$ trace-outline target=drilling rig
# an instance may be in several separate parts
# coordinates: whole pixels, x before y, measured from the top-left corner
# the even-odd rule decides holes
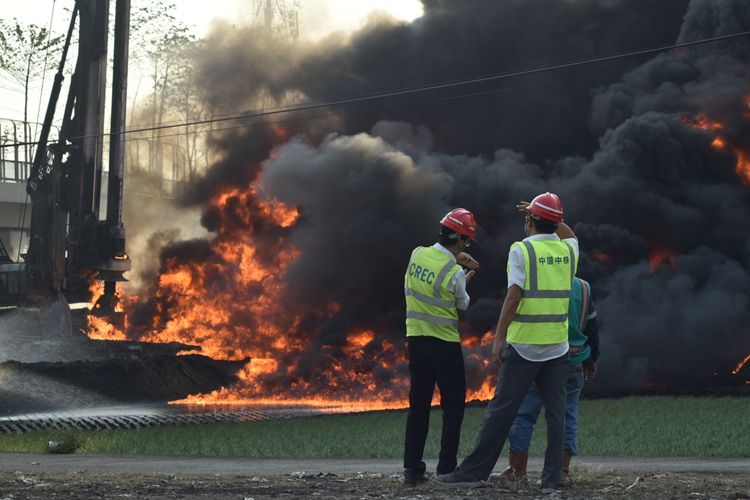
[[[76,0],[62,53],[26,186],[31,208],[29,247],[23,263],[7,263],[0,267],[0,296],[5,296],[5,305],[14,300],[21,305],[32,306],[51,301],[79,302],[88,300],[92,279],[104,282],[104,292],[94,310],[104,314],[114,313],[116,306],[116,284],[125,280],[122,274],[130,269],[130,261],[125,250],[125,231],[122,219],[123,176],[130,0],[116,0],[110,130],[107,138],[104,133],[109,31],[110,0]],[[49,143],[49,136],[64,78],[64,70],[76,23],[78,27],[78,52],[57,142]],[[106,217],[100,221],[104,142],[109,138],[109,170],[107,186]]]
[[[14,387],[23,396],[7,398],[1,413],[9,411],[25,412],[79,406],[75,399],[60,391],[59,380],[110,400],[123,402],[179,400],[190,394],[209,392],[237,381],[236,372],[250,360],[220,361],[195,353],[200,347],[176,343],[160,344],[126,340],[96,340],[72,334],[85,328],[73,328],[80,315],[72,317],[69,303],[90,302],[92,282],[103,282],[103,292],[90,313],[105,316],[109,323],[118,324],[125,314],[117,312],[117,283],[125,280],[123,274],[130,269],[123,220],[123,191],[130,0],[116,0],[110,116],[105,117],[105,98],[107,89],[110,0],[76,0],[26,186],[31,205],[29,246],[23,262],[13,262],[0,241],[0,306],[9,306],[17,312],[3,316],[0,364],[6,387]],[[76,25],[78,29],[78,51],[57,141],[48,140],[63,83],[65,65]],[[109,165],[106,186],[106,216],[101,219],[105,173],[103,162],[105,140],[109,140]],[[39,377],[54,388],[40,389]],[[105,118],[110,118],[109,134],[104,133]]]

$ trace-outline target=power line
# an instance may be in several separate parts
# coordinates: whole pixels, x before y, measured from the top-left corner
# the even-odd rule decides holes
[[[16,89],[4,86],[5,85],[0,84],[0,88],[6,91],[12,92],[20,94],[22,94],[25,92],[22,90]]]
[[[620,73],[620,69],[578,75],[574,77],[562,78],[507,87],[497,88],[481,91],[464,93],[422,100],[417,102],[401,103],[384,106],[382,109],[394,109],[417,105],[422,105],[455,100],[469,97],[473,97],[525,89],[533,86],[549,84]],[[261,126],[322,119],[340,115],[336,110],[312,115],[284,118],[271,121],[256,122],[224,127],[171,133],[167,134],[152,135],[147,137],[132,137],[124,142],[139,141],[151,141],[157,139],[191,136],[204,133],[222,132]],[[174,145],[172,142],[167,145]],[[105,138],[109,135],[105,133]]]
[[[534,68],[437,83],[414,87],[398,89],[360,96],[352,97],[317,103],[311,102],[300,104],[233,114],[180,123],[164,123],[146,127],[127,129],[123,133],[130,134],[209,124],[230,121],[257,118],[268,116],[340,106],[399,96],[420,94],[431,91],[477,84],[552,71],[579,67],[587,65],[624,59],[632,57],[738,38],[750,35],[750,30],[726,35],[685,42],[588,59],[556,64]],[[109,134],[91,134],[93,135],[73,137],[68,140],[81,140],[99,138]]]
[[[414,94],[454,87],[475,84],[550,71],[621,59],[679,48],[725,40],[750,35],[750,31],[738,33],[688,42],[595,58],[529,69],[470,78],[395,90],[319,103],[307,103],[260,110],[255,110],[181,123],[163,123],[152,126],[127,130],[126,133],[146,132],[156,130],[198,125],[266,116],[277,114],[308,110],[362,102],[390,97]]]
[[[524,89],[533,86],[599,76],[620,73],[620,70],[600,72],[577,76],[527,84],[459,94],[434,98],[416,102],[393,104],[381,109],[393,109],[411,106],[416,104],[421,105],[450,101],[470,97],[477,97],[485,95]],[[156,139],[191,136],[203,133],[223,132],[254,127],[302,121],[323,119],[339,115],[341,113],[334,111],[330,111],[307,116],[284,118],[271,121],[256,122],[252,123],[184,132],[180,132],[128,139],[125,141],[148,141]]]
[[[0,108],[15,112],[20,112],[21,110],[14,108],[2,105],[3,104],[0,104]],[[1,121],[4,119],[0,118],[0,122]]]

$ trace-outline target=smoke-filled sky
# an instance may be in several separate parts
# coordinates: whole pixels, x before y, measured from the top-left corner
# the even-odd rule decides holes
[[[347,32],[357,29],[374,12],[384,12],[397,19],[412,20],[422,14],[422,6],[418,0],[358,0],[354,2],[347,0],[301,0],[298,7],[300,22],[300,36],[306,39],[318,39],[336,32]],[[209,3],[202,0],[177,0],[173,15],[199,37],[205,36],[215,23],[252,24],[254,17],[253,2],[249,0],[213,0]],[[63,34],[67,31],[70,18],[70,13],[74,0],[55,1],[47,0],[26,0],[22,2],[3,1],[0,18],[9,22],[15,17],[23,23],[47,27],[51,26],[54,33]],[[23,86],[0,71],[0,118],[23,119]],[[41,79],[31,83],[31,100],[35,112],[38,99],[41,103],[41,115],[35,119],[41,120],[47,100],[53,68],[43,83]],[[131,95],[135,92],[152,69],[132,66],[129,71]],[[133,10],[149,5],[152,0],[131,0],[131,6]],[[114,13],[114,0],[111,9]]]
[[[579,234],[582,252],[579,276],[591,280],[602,326],[602,355],[598,388],[605,391],[636,390],[646,387],[723,384],[731,380],[729,372],[750,350],[748,298],[750,294],[750,174],[743,176],[736,165],[750,158],[750,39],[742,38],[644,57],[541,74],[524,78],[336,108],[323,118],[308,116],[284,122],[284,133],[270,126],[232,130],[212,137],[211,146],[220,159],[194,188],[187,205],[204,208],[202,222],[209,231],[225,235],[252,230],[261,256],[278,250],[279,234],[265,235],[262,223],[243,227],[237,203],[221,207],[209,203],[218,193],[259,181],[263,197],[300,209],[300,219],[284,232],[283,244],[300,250],[283,277],[289,309],[325,310],[332,301],[341,306],[327,317],[298,325],[295,334],[309,346],[289,354],[285,362],[296,363],[295,375],[314,381],[321,365],[336,359],[321,359],[320,346],[343,345],[351,329],[370,328],[401,348],[403,335],[403,270],[413,246],[433,243],[441,214],[458,205],[474,211],[480,227],[478,248],[473,251],[483,267],[469,288],[472,304],[464,317],[464,337],[471,340],[494,327],[505,290],[505,268],[508,245],[524,236],[515,203],[550,189],[563,197],[567,220]],[[322,101],[583,59],[750,30],[750,3],[742,0],[503,0],[423,0],[424,15],[412,22],[377,17],[349,37],[336,36],[299,44],[262,38],[252,28],[217,26],[196,62],[207,101],[217,114],[254,108],[259,99],[294,97]],[[181,244],[164,252],[171,259],[200,266],[218,239],[197,246]],[[484,379],[486,368],[469,362],[469,387]],[[257,287],[236,294],[252,301]],[[364,349],[379,350],[375,341]]]

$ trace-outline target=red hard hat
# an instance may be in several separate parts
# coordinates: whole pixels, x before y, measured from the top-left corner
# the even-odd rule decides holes
[[[440,222],[441,225],[470,238],[476,241],[476,224],[474,216],[471,212],[463,208],[456,208],[447,213]]]
[[[563,222],[563,206],[558,196],[550,192],[546,192],[535,197],[527,208],[530,213],[540,218],[558,223]]]

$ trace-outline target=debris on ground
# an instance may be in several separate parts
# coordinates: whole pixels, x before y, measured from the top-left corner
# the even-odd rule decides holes
[[[533,473],[527,482],[503,483],[491,479],[480,487],[447,487],[432,480],[415,487],[404,486],[401,475],[363,472],[349,474],[300,471],[284,475],[210,476],[68,473],[20,473],[0,472],[0,498],[48,499],[52,497],[70,499],[92,498],[105,499],[140,498],[162,500],[185,499],[244,499],[265,500],[273,498],[297,499],[326,498],[348,499],[441,500],[460,498],[483,498],[526,499],[543,497]],[[633,473],[627,474],[596,471],[578,473],[571,485],[543,498],[568,499],[590,499],[633,498],[635,494],[640,499],[679,498],[704,499],[750,499],[750,476],[737,473]]]

